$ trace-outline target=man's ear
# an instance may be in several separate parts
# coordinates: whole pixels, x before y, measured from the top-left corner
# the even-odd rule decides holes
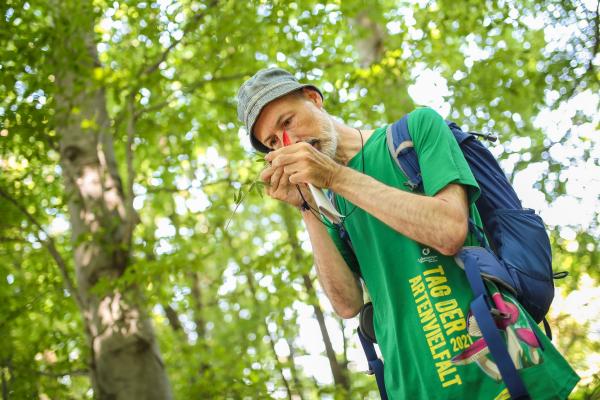
[[[317,108],[322,109],[323,107],[323,100],[321,96],[317,91],[307,87],[303,88],[302,89],[303,93],[305,97],[306,98],[317,106]]]

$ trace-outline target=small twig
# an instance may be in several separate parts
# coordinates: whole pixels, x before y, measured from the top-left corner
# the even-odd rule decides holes
[[[246,197],[248,193],[252,191],[253,187],[258,183],[259,177],[258,175],[252,182],[250,185],[249,189],[245,192],[239,192],[241,193],[240,197],[237,202],[234,209],[228,219],[224,227],[224,230],[227,230],[228,227],[239,207],[242,203]]]

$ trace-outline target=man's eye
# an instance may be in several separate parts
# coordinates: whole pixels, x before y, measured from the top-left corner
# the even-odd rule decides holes
[[[289,118],[285,120],[283,125],[285,126],[283,127],[287,127],[291,125],[292,117]]]
[[[267,145],[272,148],[276,145],[277,141],[277,138],[275,137],[273,137],[269,139]]]

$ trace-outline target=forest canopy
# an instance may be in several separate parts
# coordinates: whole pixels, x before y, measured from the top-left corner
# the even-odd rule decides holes
[[[394,121],[418,106],[429,106],[466,129],[499,135],[499,144],[488,144],[527,205],[544,217],[553,246],[553,269],[570,273],[557,283],[557,297],[549,315],[556,345],[583,378],[572,398],[600,397],[599,224],[600,175],[599,2],[590,0],[351,1],[203,1],[5,0],[0,3],[0,338],[0,375],[3,399],[106,398],[378,398],[374,377],[363,374],[366,364],[355,334],[357,322],[336,317],[318,285],[306,233],[297,210],[267,199],[257,181],[264,159],[252,150],[244,127],[236,118],[236,90],[261,67],[278,66],[293,72],[298,79],[322,88],[326,110],[351,126],[373,128]]]

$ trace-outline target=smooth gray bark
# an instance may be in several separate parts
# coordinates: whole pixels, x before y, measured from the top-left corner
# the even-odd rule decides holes
[[[116,400],[143,399],[170,399],[172,395],[151,322],[144,308],[144,299],[134,285],[119,291],[112,284],[126,269],[130,263],[131,232],[136,216],[131,213],[124,194],[113,148],[113,140],[104,89],[93,78],[93,68],[99,66],[93,28],[93,13],[91,4],[67,1],[55,3],[55,25],[57,29],[53,61],[56,72],[56,130],[60,140],[60,162],[69,208],[77,283],[75,295],[82,313],[91,348],[90,375],[96,398]],[[92,291],[99,281],[107,281],[107,289],[100,293]]]

